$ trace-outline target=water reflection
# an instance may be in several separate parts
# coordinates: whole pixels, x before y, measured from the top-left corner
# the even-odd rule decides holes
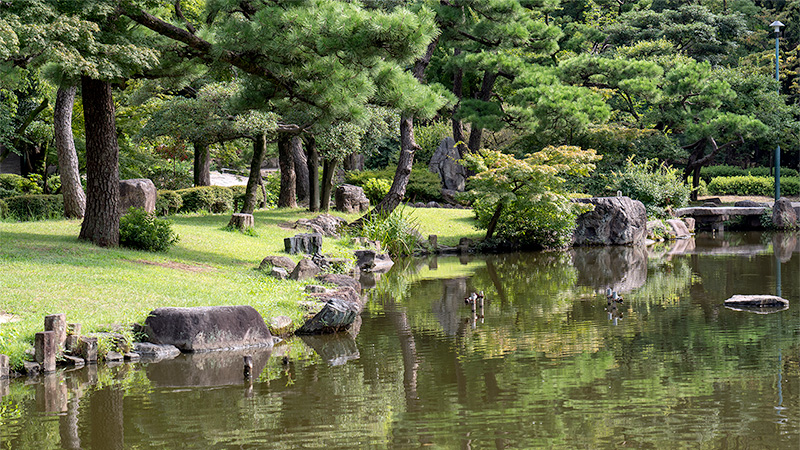
[[[37,380],[0,383],[0,448],[28,449],[39,448],[405,448],[427,446],[442,448],[795,448],[800,438],[800,269],[796,234],[723,234],[697,235],[697,240],[647,249],[625,248],[416,260],[403,262],[378,282],[364,311],[362,324],[350,334],[296,339],[272,351],[252,352],[255,376],[247,383],[242,376],[242,353],[186,354],[172,361],[105,368],[90,367]],[[744,314],[726,309],[721,302],[732,295],[773,293],[778,287],[791,302],[789,309],[770,315]],[[482,290],[486,295],[483,315],[464,302],[464,298]],[[602,292],[608,287],[626,293],[622,304],[609,305]]]

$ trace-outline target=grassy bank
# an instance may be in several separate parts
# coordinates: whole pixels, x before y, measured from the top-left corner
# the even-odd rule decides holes
[[[303,231],[279,226],[314,214],[298,210],[272,210],[256,212],[256,237],[223,230],[230,215],[182,215],[170,217],[181,241],[167,253],[151,253],[121,249],[102,249],[76,239],[81,222],[64,220],[20,223],[0,222],[0,320],[14,319],[0,325],[0,353],[9,354],[14,366],[19,366],[37,331],[41,331],[44,315],[66,312],[68,321],[82,323],[84,331],[99,331],[143,321],[151,310],[163,306],[196,306],[250,304],[266,318],[283,314],[299,322],[303,312],[296,302],[303,299],[304,282],[282,281],[267,276],[255,269],[266,255],[283,254],[283,239]],[[471,210],[419,209],[408,208],[423,235],[438,234],[443,245],[455,245],[461,236],[476,238],[481,234],[474,229]],[[323,253],[338,257],[353,255],[348,239],[325,239]],[[357,216],[340,215],[349,221]]]

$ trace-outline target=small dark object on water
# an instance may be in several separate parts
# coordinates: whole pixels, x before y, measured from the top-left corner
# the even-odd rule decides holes
[[[616,291],[613,291],[609,288],[607,288],[606,293],[607,301],[607,305],[611,305],[617,303],[622,304],[624,301],[623,297],[619,295]]]
[[[481,300],[482,301],[485,297],[484,293],[485,292],[481,291],[477,293],[476,292],[472,292],[469,296],[464,298],[465,304],[475,304],[477,300]]]
[[[252,356],[248,355],[247,355],[243,357],[243,363],[244,365],[243,370],[243,374],[245,379],[250,379],[252,375],[253,367],[253,360]]]

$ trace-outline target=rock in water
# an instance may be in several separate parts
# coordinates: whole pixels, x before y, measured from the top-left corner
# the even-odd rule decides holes
[[[647,232],[646,225],[646,210],[642,202],[625,197],[596,197],[598,198],[577,199],[576,202],[594,204],[594,210],[580,215],[577,220],[577,227],[573,234],[573,245],[577,246],[594,245],[637,245],[644,244]]]
[[[326,302],[324,308],[302,326],[294,333],[298,335],[323,334],[333,333],[346,330],[351,326],[360,312],[360,305],[354,302],[338,298],[332,298]]]
[[[256,346],[272,346],[273,340],[268,328],[260,314],[248,304],[237,306],[223,306],[182,308],[172,307],[158,308],[151,312],[145,323],[146,331],[149,341],[155,344],[173,345],[185,352],[193,352],[223,349],[242,348]]]

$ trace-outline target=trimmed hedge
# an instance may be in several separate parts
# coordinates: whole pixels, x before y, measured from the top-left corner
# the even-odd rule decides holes
[[[189,213],[204,211],[208,211],[212,213],[222,213],[233,209],[233,192],[230,188],[221,186],[202,186],[186,189],[182,189],[175,192],[182,197],[183,203],[178,212]]]
[[[10,217],[20,221],[30,221],[51,219],[64,218],[64,212],[63,199],[62,195],[45,195],[38,194],[34,195],[24,195],[9,197],[4,200],[8,212],[3,213],[3,217]]]
[[[177,213],[183,205],[183,198],[176,191],[170,190],[164,190],[162,191],[158,191],[155,210],[155,214],[159,216],[164,216]]]
[[[761,177],[748,175],[746,176],[722,177],[715,177],[708,185],[709,194],[716,195],[762,196],[774,196],[774,178],[770,177]],[[781,176],[781,195],[800,195],[800,178],[796,177],[785,177]]]
[[[0,219],[4,218],[8,216],[8,208],[7,204],[4,200],[0,198]]]
[[[0,189],[16,192],[15,195],[32,194],[39,194],[42,192],[42,188],[33,181],[27,178],[14,174],[0,174]]]
[[[443,199],[441,192],[441,180],[438,174],[430,172],[426,167],[419,165],[414,165],[406,189],[404,200],[415,202],[442,201]],[[375,181],[370,182],[369,180],[387,180],[391,186],[397,168],[394,166],[388,166],[387,168],[379,170],[368,170],[357,172],[355,171],[347,172],[345,178],[345,183],[356,185],[366,189],[368,182],[375,183]]]
[[[710,166],[701,168],[701,178],[709,184],[714,178],[721,177],[731,177],[752,175],[758,177],[767,177],[771,176],[771,167],[764,167],[744,168],[727,165],[720,165],[716,166]],[[787,167],[781,167],[781,177],[798,177],[798,171]]]

